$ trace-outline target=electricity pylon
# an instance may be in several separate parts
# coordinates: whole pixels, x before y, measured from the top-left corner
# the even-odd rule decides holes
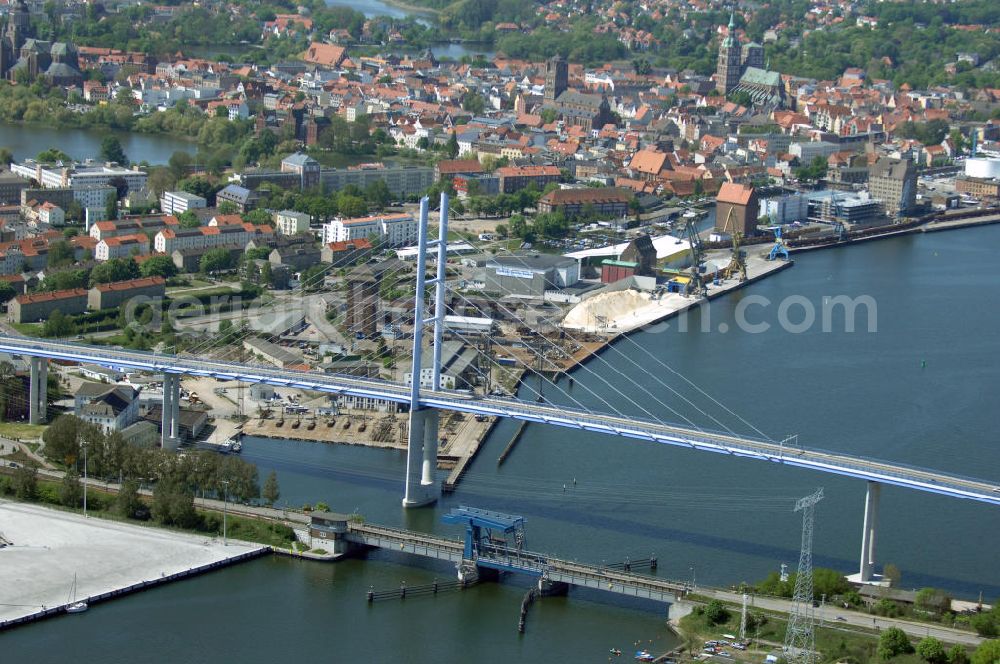
[[[813,494],[797,501],[794,511],[803,513],[801,548],[791,614],[789,618],[784,645],[784,651],[787,661],[794,664],[813,664],[816,660],[814,625],[812,549],[815,505],[823,498],[823,490],[821,487]]]

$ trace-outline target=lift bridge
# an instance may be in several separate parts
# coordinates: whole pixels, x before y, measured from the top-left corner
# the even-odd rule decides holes
[[[542,594],[556,594],[564,592],[571,586],[594,589],[621,595],[671,604],[683,599],[691,589],[687,583],[631,572],[627,566],[600,566],[563,560],[525,549],[524,517],[465,506],[451,509],[443,518],[444,523],[463,526],[465,530],[463,541],[372,524],[351,522],[347,524],[347,539],[353,544],[386,549],[454,563],[462,583],[473,583],[485,572],[521,574],[533,578]]]
[[[864,510],[861,560],[856,580],[866,583],[874,578],[876,529],[881,486],[888,484],[949,497],[1000,505],[1000,483],[892,462],[801,446],[796,437],[778,441],[699,429],[638,417],[596,412],[587,409],[442,389],[440,356],[444,323],[445,261],[440,250],[435,278],[425,278],[428,245],[447,246],[447,196],[443,194],[438,240],[428,240],[428,198],[421,200],[416,285],[413,367],[422,367],[423,326],[433,324],[432,389],[422,388],[416,379],[408,386],[383,380],[156,353],[99,347],[63,341],[0,335],[0,351],[30,359],[29,421],[36,424],[43,421],[47,412],[46,380],[48,360],[94,365],[127,371],[148,371],[164,375],[164,399],[161,448],[176,449],[179,442],[179,392],[181,375],[195,376],[302,389],[330,395],[346,395],[379,399],[409,405],[409,434],[403,506],[418,507],[436,502],[440,488],[434,473],[439,441],[438,410],[451,410],[479,416],[496,416],[715,453],[854,478],[868,482]],[[424,287],[435,285],[433,317],[424,319]],[[479,550],[484,560],[501,553],[485,544]],[[530,570],[529,559],[521,555],[522,570]],[[549,575],[563,573],[550,565],[546,570]]]

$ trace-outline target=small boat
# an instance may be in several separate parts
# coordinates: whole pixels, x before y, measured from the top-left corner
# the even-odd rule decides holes
[[[80,613],[85,612],[88,608],[86,601],[76,601],[77,583],[77,576],[75,572],[73,582],[71,587],[66,608],[66,613]]]
[[[635,660],[645,662],[652,662],[655,658],[652,654],[645,650],[641,650],[636,652],[635,656]]]
[[[610,648],[609,653],[615,656],[620,656],[623,652],[619,649],[615,648]]]
[[[233,453],[238,454],[242,451],[242,444],[240,440],[234,440],[232,443],[231,450]]]

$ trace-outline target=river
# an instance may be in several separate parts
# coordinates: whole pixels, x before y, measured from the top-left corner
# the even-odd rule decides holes
[[[98,158],[102,139],[110,134],[118,137],[128,158],[135,163],[165,164],[175,151],[184,151],[194,154],[198,149],[195,143],[168,136],[94,129],[55,128],[42,125],[6,124],[0,122],[0,146],[10,149],[17,160],[33,157],[46,148],[58,148],[75,159]]]
[[[720,426],[703,415],[725,412],[698,391],[694,384],[777,439],[793,433],[806,445],[900,461],[995,479],[1000,468],[999,419],[992,392],[1000,382],[1000,365],[995,361],[1000,277],[994,268],[1000,226],[900,238],[796,256],[796,266],[720,300],[692,316],[685,334],[671,327],[643,332],[617,345],[576,375],[571,396],[606,409],[600,398],[629,413],[649,409],[659,416]],[[243,457],[258,464],[262,478],[276,469],[285,505],[327,501],[335,510],[360,513],[372,521],[459,536],[457,529],[440,524],[442,513],[459,503],[520,514],[527,518],[527,548],[594,563],[658,555],[659,575],[727,586],[797,564],[801,522],[793,501],[823,486],[826,496],[816,511],[814,562],[846,572],[857,571],[864,487],[861,481],[622,439],[531,424],[503,467],[495,465],[514,424],[500,423],[455,493],[432,508],[404,511],[400,505],[405,459],[399,452],[290,441],[245,440]],[[384,589],[451,576],[449,569],[400,566],[403,559],[382,553],[376,560],[328,565],[273,559],[257,561],[98,606],[82,616],[62,617],[11,631],[3,637],[5,655],[49,662],[50,643],[71,643],[84,660],[150,662],[227,660],[266,661],[287,654],[382,661],[403,653],[412,661],[604,661],[609,647],[629,648],[636,639],[668,644],[661,619],[652,605],[625,605],[588,592],[540,602],[529,616],[526,636],[516,635],[517,609],[525,587],[515,579],[437,598],[364,605],[366,588]],[[900,567],[904,589],[938,585],[964,597],[1000,596],[1000,511],[984,505],[885,486],[882,496],[877,560]],[[780,330],[776,310],[780,299],[798,294],[819,308],[825,296],[871,296],[877,304],[877,331],[844,332],[842,323],[795,334]],[[771,329],[760,334],[732,333],[737,304],[753,295],[771,299],[772,306],[753,308],[752,322],[771,322]],[[676,414],[630,383],[634,380],[676,410]],[[744,433],[748,427],[729,416],[722,423]],[[707,315],[711,332],[696,332]],[[558,391],[549,385],[546,397],[557,402]]]

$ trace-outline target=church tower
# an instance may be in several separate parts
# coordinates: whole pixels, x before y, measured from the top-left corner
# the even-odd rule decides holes
[[[735,26],[734,13],[731,13],[727,36],[722,42],[719,52],[716,77],[717,91],[723,95],[728,95],[739,83],[742,72],[742,50],[738,41],[735,37]]]
[[[544,101],[546,105],[552,104],[568,87],[568,63],[557,55],[546,62],[545,73],[545,84]]]

